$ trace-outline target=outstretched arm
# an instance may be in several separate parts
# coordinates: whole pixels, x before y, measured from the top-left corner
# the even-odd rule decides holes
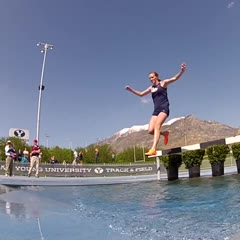
[[[141,97],[146,95],[150,93],[151,91],[151,87],[150,87],[143,91],[142,92],[138,91],[137,91],[133,89],[129,86],[126,86],[125,89],[131,92],[136,95]]]
[[[172,78],[163,80],[162,86],[165,87],[167,87],[169,84],[174,82],[180,78],[184,72],[186,68],[186,64],[182,63],[184,64],[181,64],[181,69],[179,73],[178,73],[173,77]]]

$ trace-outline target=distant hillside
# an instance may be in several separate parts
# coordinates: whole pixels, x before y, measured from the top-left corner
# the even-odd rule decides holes
[[[162,128],[163,131],[168,130],[171,132],[169,138],[169,143],[165,146],[163,143],[163,137],[160,138],[160,142],[158,146],[159,149],[164,149],[188,145],[219,139],[236,135],[239,131],[239,129],[235,128],[219,123],[220,122],[201,120],[192,115],[188,115],[190,116],[172,119],[165,123]],[[126,128],[116,133],[112,136],[103,140],[98,143],[99,145],[106,144],[110,144],[114,150],[114,151],[119,152],[129,147],[138,146],[144,146],[147,150],[151,145],[153,140],[153,136],[149,135],[147,131],[148,125],[147,123],[146,125],[134,126],[130,128]]]

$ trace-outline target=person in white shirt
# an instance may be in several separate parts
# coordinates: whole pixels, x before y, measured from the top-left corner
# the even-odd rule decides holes
[[[16,158],[16,153],[12,143],[10,140],[8,140],[6,145],[5,148],[6,164],[5,176],[12,176],[13,172],[13,160],[15,156]]]
[[[28,158],[29,156],[29,152],[26,147],[23,152],[24,157]]]

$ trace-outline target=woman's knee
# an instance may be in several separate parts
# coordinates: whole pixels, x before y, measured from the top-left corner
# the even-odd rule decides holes
[[[154,133],[154,129],[148,129],[148,134],[149,134],[153,135]]]

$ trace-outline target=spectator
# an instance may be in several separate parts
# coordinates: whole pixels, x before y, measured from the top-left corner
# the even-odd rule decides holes
[[[22,160],[22,152],[20,148],[17,155],[17,158],[20,163]]]
[[[28,177],[32,176],[31,175],[32,169],[35,163],[36,163],[36,172],[35,177],[39,177],[39,167],[41,155],[41,150],[37,143],[38,143],[37,139],[36,139],[33,141],[34,143],[31,150],[30,157],[31,157],[30,160],[30,166],[28,174]]]
[[[99,159],[99,149],[97,148],[95,148],[95,163],[98,163]]]
[[[112,153],[112,160],[114,163],[115,159],[115,155],[116,154]]]
[[[26,158],[30,157],[29,156],[29,153],[26,147],[23,152],[23,156]]]
[[[29,162],[29,153],[26,148],[25,148],[23,152],[23,156],[21,162],[21,163],[25,163]]]
[[[73,166],[77,165],[77,160],[74,158],[73,162],[72,160],[72,164]]]
[[[21,159],[21,163],[28,163],[29,162],[28,158],[27,158],[23,156]]]
[[[13,161],[15,157],[16,159],[16,153],[12,143],[10,140],[8,140],[6,145],[5,148],[6,164],[5,176],[12,176],[13,172]]]
[[[51,164],[55,164],[58,163],[57,159],[55,159],[55,156],[52,156],[50,162]]]
[[[75,150],[73,154],[74,154],[74,160],[77,161],[78,156],[78,152]]]
[[[39,157],[39,163],[41,163],[42,156],[42,152],[40,152]]]
[[[80,165],[83,165],[83,152],[81,150],[78,155],[78,157]]]

